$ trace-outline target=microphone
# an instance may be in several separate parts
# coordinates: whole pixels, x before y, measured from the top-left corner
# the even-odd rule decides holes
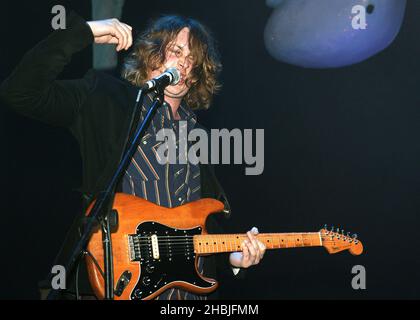
[[[155,89],[162,90],[169,85],[175,85],[179,83],[180,79],[180,74],[179,70],[174,67],[168,69],[163,73],[157,77],[150,80],[146,82],[142,88],[144,90],[148,90]]]

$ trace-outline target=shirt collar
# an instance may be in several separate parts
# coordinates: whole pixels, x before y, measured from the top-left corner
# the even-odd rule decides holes
[[[194,123],[197,121],[197,117],[196,115],[188,105],[183,101],[182,101],[178,109],[178,112],[182,120],[187,121],[193,121]]]
[[[186,121],[193,126],[194,126],[197,121],[197,116],[191,108],[187,104],[183,99],[178,109],[178,112],[182,121]],[[172,110],[169,104],[165,100],[161,107],[157,109],[157,114],[163,115],[169,120],[173,120]],[[148,110],[151,106],[153,101],[154,95],[153,93],[147,93],[144,99],[143,106]]]

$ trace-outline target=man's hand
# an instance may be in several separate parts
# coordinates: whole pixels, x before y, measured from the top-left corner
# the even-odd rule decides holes
[[[252,230],[247,232],[248,239],[244,241],[241,245],[242,249],[242,252],[235,252],[230,254],[230,262],[233,267],[240,268],[247,268],[260,262],[264,255],[266,248],[264,244],[261,241],[257,240],[256,235],[258,234],[258,230],[255,226]]]
[[[90,27],[94,36],[95,43],[104,44],[117,44],[116,51],[119,51],[123,49],[127,50],[131,46],[133,42],[132,35],[132,27],[126,24],[121,22],[117,19],[114,18],[112,19],[93,21],[88,21],[87,23]]]

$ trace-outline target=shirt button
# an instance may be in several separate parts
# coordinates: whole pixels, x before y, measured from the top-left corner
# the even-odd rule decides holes
[[[178,199],[181,203],[182,199],[180,196]]]
[[[146,145],[147,143],[146,139],[145,141],[144,139],[143,144]]]

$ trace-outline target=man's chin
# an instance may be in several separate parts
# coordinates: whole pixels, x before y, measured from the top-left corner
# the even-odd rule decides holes
[[[168,96],[174,98],[182,98],[187,94],[188,90],[188,88],[184,87],[177,88],[177,86],[173,86],[172,88],[166,90],[165,93]]]

